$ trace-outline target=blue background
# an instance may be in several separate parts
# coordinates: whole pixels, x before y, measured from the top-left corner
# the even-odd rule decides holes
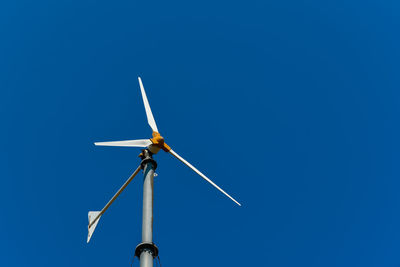
[[[0,266],[130,266],[135,247],[141,239],[142,177],[137,178],[103,216],[90,243],[86,244],[88,211],[101,209],[137,166],[139,149],[95,147],[92,142],[144,138],[150,137],[137,79],[142,77],[159,130],[175,150],[243,204],[240,208],[174,158],[162,152],[156,156],[159,165],[155,182],[154,240],[159,247],[162,266],[400,266],[399,125],[399,44],[399,6],[398,1],[214,1],[1,1],[0,3],[0,140]]]

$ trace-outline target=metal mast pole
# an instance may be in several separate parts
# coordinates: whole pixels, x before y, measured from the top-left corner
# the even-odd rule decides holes
[[[155,169],[157,168],[157,163],[153,160],[151,152],[147,149],[144,149],[140,156],[142,159],[141,167],[142,167],[144,173],[143,192],[143,201],[142,234],[142,242],[136,247],[135,252],[135,256],[139,257],[141,267],[153,267],[153,259],[158,256],[158,249],[155,245],[152,240],[153,230],[153,198],[154,176]]]

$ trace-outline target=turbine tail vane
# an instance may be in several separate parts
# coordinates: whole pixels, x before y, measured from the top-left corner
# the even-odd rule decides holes
[[[139,172],[141,168],[140,165],[115,194],[105,206],[101,211],[90,211],[88,215],[89,220],[88,231],[87,244],[90,240],[97,225],[100,218],[115,200],[122,192],[128,185]]]
[[[101,212],[99,211],[89,211],[88,216],[89,221],[88,230],[87,242],[88,244],[90,240],[97,225],[99,221],[101,216]]]

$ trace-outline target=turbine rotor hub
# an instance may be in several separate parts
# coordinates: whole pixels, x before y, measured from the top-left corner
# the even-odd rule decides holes
[[[170,151],[171,149],[165,142],[163,137],[160,134],[160,133],[153,131],[153,132],[152,136],[154,137],[149,140],[154,144],[151,144],[159,148],[164,150],[166,152]]]

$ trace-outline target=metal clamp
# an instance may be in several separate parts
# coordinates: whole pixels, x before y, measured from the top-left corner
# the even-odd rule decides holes
[[[159,251],[157,246],[153,243],[149,243],[143,242],[145,243],[140,243],[135,249],[135,256],[139,258],[140,258],[141,253],[147,251],[145,252],[149,252],[152,256],[154,258],[158,256]]]
[[[139,154],[139,156],[142,160],[141,164],[140,165],[143,171],[147,163],[151,163],[153,166],[155,171],[157,167],[157,163],[152,157],[153,153],[151,151],[147,149],[143,149],[142,151],[143,152]]]

